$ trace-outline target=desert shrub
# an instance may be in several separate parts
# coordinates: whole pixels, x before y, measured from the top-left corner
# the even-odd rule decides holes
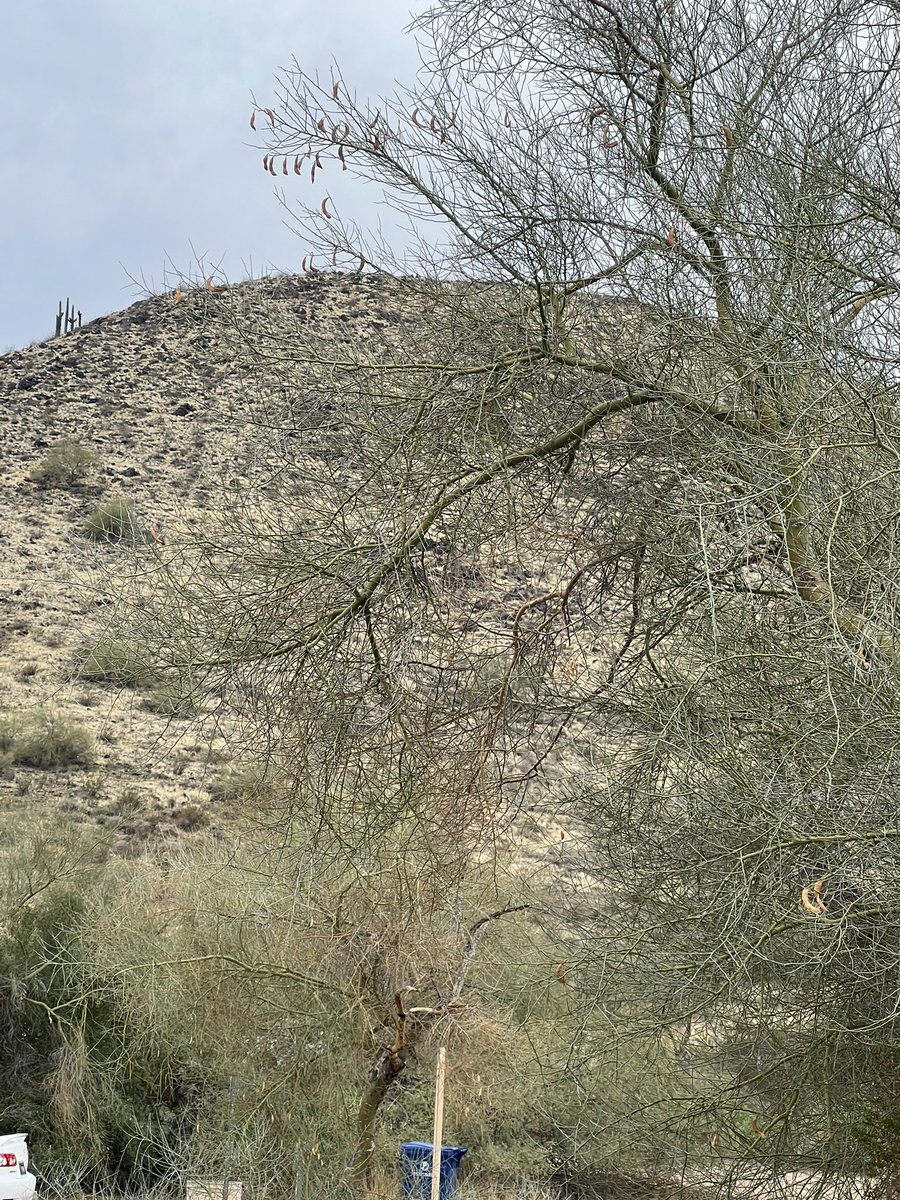
[[[209,814],[204,808],[195,803],[191,803],[173,812],[173,820],[178,827],[186,832],[194,832],[209,824]]]
[[[337,865],[324,842],[298,825],[287,838],[284,829],[238,841],[226,835],[187,843],[161,864],[146,860],[123,871],[115,911],[96,910],[89,923],[97,954],[121,978],[138,1026],[161,1014],[191,1030],[197,1053],[213,1075],[238,1079],[233,1114],[226,1095],[211,1096],[190,1148],[210,1175],[228,1172],[229,1123],[250,1173],[289,1179],[298,1165],[309,1195],[326,1195],[343,1172],[353,1147],[358,1107],[384,1038],[393,1037],[396,992],[416,979],[415,1004],[428,1005],[433,988],[442,994],[465,946],[464,928],[470,920],[503,906],[491,878],[452,900],[469,910],[460,930],[456,909],[446,905],[432,914],[395,907],[390,871],[377,871],[373,887],[355,869]],[[578,1019],[569,989],[558,981],[556,953],[535,916],[513,913],[492,926],[471,969],[470,986],[452,1021],[410,1048],[404,1073],[385,1101],[377,1122],[375,1172],[396,1186],[397,1146],[403,1140],[431,1135],[435,1055],[440,1038],[451,1035],[446,1140],[470,1145],[473,1182],[481,1189],[547,1173],[551,1160],[569,1152],[563,1130],[589,1126],[597,1095],[582,1103],[572,1077],[572,1046]],[[303,839],[316,845],[308,858]]]
[[[94,738],[88,729],[56,712],[46,710],[36,712],[17,722],[7,722],[0,729],[0,751],[5,751],[13,764],[49,769],[67,766],[88,766],[94,761]]]
[[[169,717],[190,717],[198,710],[193,697],[182,688],[176,681],[167,680],[157,683],[143,701],[143,707],[152,712]]]
[[[134,505],[124,497],[112,497],[98,505],[85,521],[82,530],[85,536],[94,541],[135,541],[138,534]]]
[[[85,849],[67,826],[55,833],[42,827],[31,840],[17,839],[31,869],[46,886],[33,903],[24,904],[7,877],[0,892],[0,1019],[7,1048],[0,1063],[0,1106],[5,1120],[28,1131],[45,1190],[53,1192],[52,1182],[68,1184],[58,1195],[101,1189],[148,1190],[163,1178],[171,1182],[171,1155],[178,1147],[185,1113],[194,1105],[200,1079],[193,1074],[188,1036],[158,1020],[151,1028],[130,1025],[121,1006],[116,981],[85,955],[82,943],[86,896],[103,893],[106,867],[102,856],[81,872],[76,866]],[[57,875],[74,876],[78,882],[62,883]]]
[[[216,775],[209,784],[209,793],[214,800],[226,802],[237,802],[263,798],[271,793],[273,785],[273,774],[260,764],[234,764],[225,768]]]
[[[95,682],[108,682],[124,686],[139,687],[151,684],[155,678],[155,672],[134,644],[124,639],[104,638],[83,648],[72,658],[66,677]]]
[[[58,442],[51,446],[46,456],[30,472],[29,479],[45,487],[70,487],[83,485],[96,461],[95,451],[80,443],[67,439]]]

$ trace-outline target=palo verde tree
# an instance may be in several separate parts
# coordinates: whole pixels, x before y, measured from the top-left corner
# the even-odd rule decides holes
[[[900,1147],[893,1075],[898,1039],[897,825],[898,630],[896,295],[900,38],[890,7],[858,0],[741,3],[443,0],[417,23],[425,63],[416,90],[367,104],[338,73],[325,82],[293,66],[253,123],[266,133],[264,168],[294,184],[309,266],[353,269],[361,296],[390,296],[392,321],[355,342],[299,321],[293,327],[218,298],[212,319],[231,323],[240,352],[280,384],[258,408],[271,440],[266,492],[228,509],[206,540],[159,548],[140,616],[168,662],[221,689],[267,734],[296,783],[294,804],[330,823],[351,853],[371,833],[392,832],[436,904],[528,796],[543,803],[548,767],[565,776],[564,800],[589,829],[587,865],[604,880],[584,934],[580,977],[622,1039],[651,1039],[695,1078],[661,1131],[647,1107],[645,1140],[723,1178],[811,1163],[842,1178],[869,1167],[889,1178]],[[328,186],[346,170],[379,185],[422,234],[417,253],[399,263],[342,216]],[[308,294],[339,287],[332,276],[310,281]]]

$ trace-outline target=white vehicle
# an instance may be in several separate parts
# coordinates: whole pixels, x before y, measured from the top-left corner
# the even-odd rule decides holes
[[[0,1135],[0,1200],[34,1200],[36,1187],[36,1178],[28,1169],[28,1161],[27,1134],[19,1134]]]

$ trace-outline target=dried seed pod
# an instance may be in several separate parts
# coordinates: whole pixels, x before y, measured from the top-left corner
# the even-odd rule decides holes
[[[670,248],[674,248],[676,244],[676,232],[674,227],[670,227],[667,233],[667,242]]]
[[[268,118],[271,125],[274,129],[275,123],[275,118],[274,111],[268,108],[262,110]]]
[[[733,132],[727,125],[723,125],[722,129],[725,139],[726,145],[729,149],[733,148],[734,144]]]
[[[251,130],[256,130],[255,117],[255,109],[251,114],[250,118],[250,122],[249,122]]]
[[[818,891],[815,890],[817,886],[821,889],[821,886],[824,881],[818,881],[818,885],[815,884],[811,887],[804,887],[801,892],[801,903],[803,908],[808,912],[816,916],[822,915],[827,911],[825,908]]]
[[[329,196],[325,196],[320,206],[320,210],[325,218],[329,220],[333,218],[333,214],[328,209]]]

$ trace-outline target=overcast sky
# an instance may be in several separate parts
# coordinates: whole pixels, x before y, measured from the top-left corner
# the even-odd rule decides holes
[[[3,0],[0,63],[3,127],[0,149],[3,287],[0,296],[0,353],[52,334],[58,301],[70,296],[86,320],[124,307],[179,275],[198,274],[198,259],[233,280],[277,270],[298,270],[304,249],[288,228],[248,126],[251,91],[263,105],[272,94],[274,73],[294,56],[305,70],[320,69],[326,79],[335,58],[360,97],[393,90],[394,82],[412,83],[418,64],[414,40],[402,31],[422,5],[414,0],[105,0]],[[342,198],[344,213],[366,226],[377,220],[379,192],[362,188]]]

